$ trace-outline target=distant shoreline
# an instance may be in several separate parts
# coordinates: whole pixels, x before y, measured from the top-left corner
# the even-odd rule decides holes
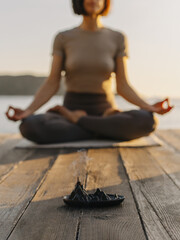
[[[6,74],[8,75],[0,75],[0,95],[3,96],[27,96],[34,95],[47,77],[48,76],[37,76],[29,74],[19,75],[12,75]],[[60,88],[56,95],[64,95],[66,91],[65,80],[65,78],[63,74],[61,74],[61,81]],[[176,99],[180,99],[180,95],[179,97],[175,96],[156,96],[154,95],[150,96],[146,96],[141,94],[141,97],[146,98],[152,98],[161,99],[167,97]],[[117,95],[117,92],[113,94]]]
[[[19,95],[17,96],[26,95],[34,95],[39,88],[47,77],[48,76],[42,76],[24,75],[10,76],[12,75],[0,75],[0,95]],[[57,95],[63,95],[65,91],[64,79],[65,78],[61,77],[61,87],[59,91],[58,90]]]

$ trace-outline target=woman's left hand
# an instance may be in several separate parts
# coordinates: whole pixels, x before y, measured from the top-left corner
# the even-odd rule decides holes
[[[162,115],[170,111],[174,106],[170,106],[169,103],[169,98],[167,98],[162,101],[156,103],[152,105],[151,104],[151,108],[150,111],[155,112]],[[167,106],[166,108],[162,105],[166,102],[167,102]]]

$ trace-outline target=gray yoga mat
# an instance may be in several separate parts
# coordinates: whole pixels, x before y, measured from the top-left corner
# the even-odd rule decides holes
[[[151,135],[132,140],[128,141],[124,141],[122,142],[110,140],[100,139],[89,140],[85,140],[70,142],[54,144],[36,144],[23,138],[23,139],[20,140],[16,146],[16,148],[42,148],[68,148],[108,148],[127,147],[139,147],[156,146],[160,146],[163,144],[161,140],[156,136],[152,133]]]

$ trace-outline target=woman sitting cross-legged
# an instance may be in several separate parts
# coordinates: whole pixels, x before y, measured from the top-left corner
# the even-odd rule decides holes
[[[83,19],[82,23],[78,26],[57,33],[54,39],[52,53],[53,59],[50,74],[36,94],[34,99],[30,105],[24,110],[10,106],[6,113],[8,119],[15,121],[21,120],[20,129],[21,134],[26,138],[32,141],[40,144],[51,143],[57,143],[87,139],[102,138],[112,139],[121,141],[134,139],[151,134],[157,128],[157,118],[153,113],[164,114],[170,111],[174,107],[169,105],[169,98],[167,98],[151,105],[144,101],[131,86],[127,79],[126,66],[126,61],[128,56],[127,39],[125,34],[119,31],[104,26],[101,22],[101,16],[107,15],[110,9],[110,0],[84,0],[82,1],[72,0],[72,4],[75,14],[82,15]],[[43,114],[35,114],[35,111],[48,101],[58,90],[60,85],[61,71],[66,71],[66,84],[67,90],[64,97],[63,105],[53,107]],[[118,109],[112,89],[112,75],[113,71],[116,75],[116,79],[117,93],[131,103],[139,107],[141,109],[125,111]],[[14,115],[10,114],[9,109],[14,109]],[[168,103],[167,108],[162,107],[164,102]]]

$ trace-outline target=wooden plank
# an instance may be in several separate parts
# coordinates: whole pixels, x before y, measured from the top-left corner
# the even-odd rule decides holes
[[[180,138],[180,129],[172,129],[172,131],[174,131]]]
[[[180,153],[178,152],[174,152],[170,149],[166,149],[161,147],[159,148],[147,148],[148,153],[155,159],[163,170],[174,182],[178,187],[180,190]]]
[[[180,152],[180,130],[176,129],[177,130],[173,129],[169,129],[167,130],[160,130],[156,131],[156,136],[163,140],[168,146],[172,147],[175,151]]]
[[[28,158],[26,157],[33,155],[31,154],[36,151],[33,150],[25,149],[18,150],[20,149],[14,149],[15,145],[16,145],[18,140],[16,139],[11,139],[6,141],[1,144],[0,149],[0,182],[6,178],[14,168],[16,168],[19,163],[24,160]]]
[[[78,221],[80,213],[79,210],[68,208],[64,203],[62,199],[64,195],[66,195],[70,193],[74,187],[75,181],[76,183],[77,172],[73,173],[74,171],[74,163],[80,159],[80,153],[78,152],[72,153],[59,155],[52,168],[49,172],[47,177],[32,200],[31,203],[28,207],[9,238],[9,240],[20,240],[33,239],[42,240],[65,239],[72,240],[76,239],[76,234],[78,226]],[[84,170],[80,169],[81,175]]]
[[[118,149],[101,149],[97,150],[88,150],[88,157],[93,159],[89,161],[88,168],[87,189],[91,190],[99,187],[107,193],[116,193],[122,195],[124,195],[126,199],[124,201],[121,205],[115,207],[98,209],[86,210],[83,211],[79,222],[79,239],[97,240],[101,239],[106,240],[125,240],[136,239],[140,240],[146,238],[138,213],[129,185],[127,177],[124,171],[123,165],[119,158],[119,154]]]
[[[180,239],[180,229],[179,225],[180,219],[180,190],[177,186],[161,167],[156,160],[150,153],[149,151],[154,151],[149,148],[149,150],[143,149],[133,149],[133,151],[128,149],[120,149],[120,153],[122,157],[127,173],[129,177],[131,186],[139,208],[145,227],[149,239],[163,240],[168,239]]]
[[[0,147],[0,182],[6,178],[10,173],[11,175],[11,171],[18,166],[18,164],[25,160],[26,159],[33,157],[32,155],[36,156],[36,158],[40,158],[50,156],[57,156],[59,152],[59,149],[54,149],[53,151],[50,149],[36,150],[38,149],[16,149],[15,147],[18,141],[20,141],[20,139],[15,138],[11,138],[1,144]]]
[[[12,172],[0,185],[0,235],[2,240],[7,239],[8,236],[13,229],[16,224],[23,213],[36,192],[47,172],[50,169],[53,159],[48,157],[49,158],[35,159],[30,159],[19,164],[17,168],[15,168]]]
[[[0,159],[2,159],[8,152],[14,148],[17,143],[18,143],[19,139],[9,139],[6,141],[2,142],[2,144],[0,144]]]
[[[171,131],[178,135],[180,138],[180,129],[171,129]]]
[[[18,139],[22,138],[20,134],[18,133],[12,133],[14,134],[10,133],[6,133],[4,134],[0,133],[0,144],[1,144],[6,141],[12,139]]]

